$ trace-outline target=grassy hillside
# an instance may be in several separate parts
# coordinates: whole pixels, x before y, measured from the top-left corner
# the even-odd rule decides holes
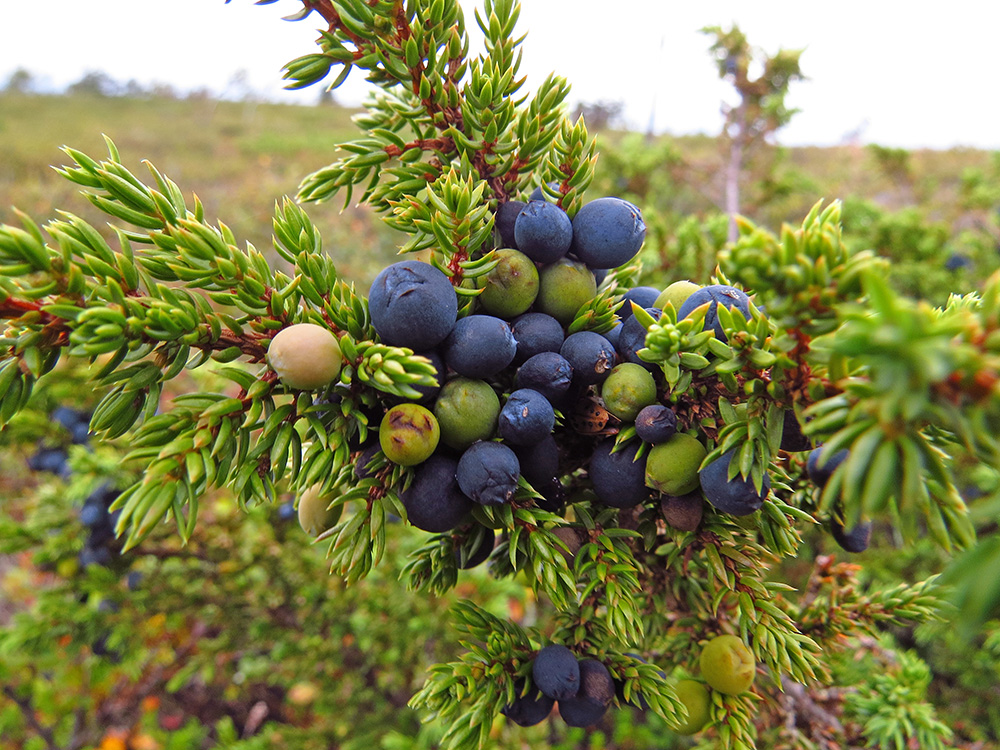
[[[241,237],[264,249],[270,245],[270,222],[274,198],[293,194],[301,177],[333,160],[337,142],[357,133],[350,121],[352,111],[335,106],[314,107],[201,100],[140,99],[0,94],[0,221],[12,222],[14,204],[41,221],[61,207],[103,224],[103,218],[48,166],[66,160],[57,148],[65,143],[95,156],[104,152],[101,133],[112,136],[129,166],[143,174],[140,159],[148,159],[179,184],[185,194],[198,193],[209,215],[221,217]],[[974,150],[899,152],[854,146],[788,149],[780,172],[784,188],[761,207],[747,207],[751,217],[773,226],[782,221],[798,222],[815,200],[858,196],[888,210],[916,204],[927,219],[944,221],[955,231],[983,216],[969,213],[974,169],[1000,178],[998,156]],[[647,141],[636,134],[598,133],[602,171],[614,174],[608,183],[642,197],[628,181],[650,179],[650,172],[670,170],[670,190],[681,184],[685,199],[673,202],[684,214],[710,212],[721,200],[721,149],[715,139],[699,136]],[[344,275],[365,284],[394,253],[398,239],[365,211],[335,203],[309,207],[309,213],[322,229],[328,246]],[[661,197],[652,193],[650,204]]]
[[[263,250],[270,246],[271,220],[275,198],[294,194],[300,178],[332,161],[336,143],[352,133],[351,111],[336,107],[303,107],[270,104],[157,99],[151,100],[57,96],[0,95],[0,221],[13,222],[13,205],[41,220],[51,217],[56,208],[72,211],[103,225],[105,218],[77,194],[77,189],[49,168],[68,161],[58,148],[67,144],[97,158],[106,152],[101,133],[113,138],[129,168],[143,179],[148,175],[140,160],[149,159],[187,194],[196,193],[205,205],[208,217],[219,217],[239,236]],[[309,213],[323,231],[327,249],[339,260],[341,274],[360,281],[372,278],[395,252],[391,233],[373,220],[369,212],[353,208],[343,212],[341,203],[310,207]]]

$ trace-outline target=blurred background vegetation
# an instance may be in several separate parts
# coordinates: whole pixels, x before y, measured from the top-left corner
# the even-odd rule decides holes
[[[82,366],[60,370],[0,438],[0,750],[208,748],[432,748],[438,735],[405,706],[429,664],[453,658],[459,647],[444,615],[451,600],[410,595],[398,578],[408,549],[422,540],[396,524],[385,563],[363,583],[349,588],[328,575],[323,546],[313,546],[284,506],[238,510],[224,495],[211,499],[188,547],[167,531],[106,566],[80,565],[85,533],[78,516],[86,498],[100,483],[123,486],[122,445],[77,445],[48,417],[58,405],[88,410],[100,399],[86,387]],[[301,177],[331,161],[338,142],[354,134],[350,111],[327,99],[313,107],[211,99],[202,92],[180,98],[168,88],[147,90],[92,73],[63,95],[36,95],[27,73],[13,76],[0,96],[0,222],[14,222],[13,205],[42,221],[64,208],[100,224],[103,218],[50,167],[62,163],[61,143],[89,153],[102,151],[101,133],[113,136],[124,157],[146,157],[246,240],[267,251],[275,198],[294,194]],[[783,222],[798,223],[818,199],[843,199],[845,236],[856,249],[871,248],[892,261],[892,280],[899,291],[940,304],[952,293],[972,292],[998,265],[1000,254],[1000,153],[965,150],[911,152],[855,142],[829,148],[782,148],[766,140],[757,143],[741,174],[741,213],[776,231]],[[725,138],[653,136],[616,130],[616,104],[604,102],[580,106],[602,153],[592,195],[618,195],[641,206],[648,226],[642,283],[662,286],[681,277],[706,282],[727,235]],[[872,706],[891,706],[890,696],[878,697],[880,671],[899,671],[911,692],[894,700],[928,701],[954,733],[954,747],[1000,748],[1000,622],[990,620],[966,632],[950,626],[888,628],[839,658],[838,681],[850,695],[840,719],[860,748]],[[570,730],[555,721],[525,731],[498,721],[496,747],[668,748],[689,746],[641,711],[613,710],[597,732]],[[327,204],[307,208],[343,275],[363,288],[396,253],[396,237],[364,208]],[[947,562],[931,542],[903,548],[890,527],[876,529],[870,550],[850,560],[860,564],[859,585],[920,580]],[[466,571],[450,597],[473,597],[498,614],[530,626],[543,608],[517,580],[494,580],[482,569]],[[966,492],[981,530],[995,528],[1000,487],[993,472],[966,476]],[[796,569],[779,572],[787,580],[804,586],[815,566],[846,557],[818,530]],[[70,470],[62,476],[29,471],[27,461],[41,447],[66,447]],[[902,649],[906,659],[896,661],[886,647]]]

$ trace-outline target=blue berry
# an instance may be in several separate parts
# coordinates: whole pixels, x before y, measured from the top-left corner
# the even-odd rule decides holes
[[[807,451],[812,449],[811,441],[803,434],[801,426],[796,416],[794,409],[789,409],[784,411],[783,418],[783,430],[780,445],[780,449],[788,452],[800,452]]]
[[[563,257],[569,249],[573,239],[573,225],[567,214],[557,205],[540,200],[531,200],[517,215],[514,227],[514,235],[517,249],[534,261],[543,264],[550,264]]]
[[[574,381],[583,385],[591,385],[601,383],[614,367],[616,362],[615,348],[605,336],[589,331],[581,331],[568,336],[560,349],[560,354],[572,365]]]
[[[645,442],[654,444],[668,441],[676,432],[676,415],[672,408],[657,404],[647,405],[640,410],[635,420],[636,435]]]
[[[498,421],[500,435],[507,442],[514,445],[535,445],[545,439],[552,431],[555,421],[555,415],[552,405],[542,394],[530,389],[519,389],[511,393],[500,413]]]
[[[67,463],[68,458],[68,454],[66,450],[62,448],[39,448],[32,456],[27,459],[28,468],[37,472],[49,472],[64,477],[69,476],[69,471]]]
[[[518,458],[508,446],[495,442],[480,442],[474,444],[464,452],[458,462],[456,476],[460,488],[467,497],[482,505],[501,505],[510,501],[517,489],[520,470]]]
[[[554,352],[543,352],[533,356],[522,365],[518,370],[515,377],[514,385],[515,389],[527,388],[537,391],[547,398],[551,403],[556,404],[567,392],[572,381],[573,373],[573,366],[562,356]]]
[[[297,512],[294,505],[294,500],[289,500],[280,504],[277,511],[278,520],[285,522],[289,522],[297,518]]]
[[[818,447],[809,454],[807,461],[807,473],[809,477],[820,489],[824,487],[836,469],[849,455],[849,449],[843,449],[826,458],[825,462],[821,463],[820,459],[823,453],[823,447]]]
[[[619,344],[620,335],[623,327],[623,323],[619,321],[612,329],[601,334],[614,346],[617,352]]]
[[[368,302],[372,323],[381,340],[390,345],[407,347],[413,350],[431,349],[443,341],[455,325],[458,305],[456,292],[447,276],[432,265],[418,261],[408,260],[389,265],[377,275],[370,289]]]
[[[444,358],[447,366],[462,376],[469,378],[485,378],[497,374],[511,363],[516,352],[516,344],[509,325],[500,318],[484,315],[470,315],[457,322],[443,345]]]
[[[567,647],[560,644],[550,644],[539,651],[532,665],[532,675],[534,683],[543,694],[554,700],[564,700],[572,698],[577,694],[580,684],[580,667],[575,655]]]
[[[540,185],[533,189],[529,196],[529,201],[550,201],[549,197],[543,190],[542,186]],[[551,190],[559,192],[560,188],[560,181],[551,181],[546,184]]]
[[[630,508],[648,499],[650,495],[650,491],[645,482],[645,457],[635,460],[641,442],[633,441],[616,452],[612,452],[616,441],[612,438],[603,441],[596,447],[590,461],[588,473],[598,499],[604,504],[618,508]]]
[[[516,352],[514,363],[521,364],[536,354],[547,351],[554,352],[559,352],[564,340],[564,332],[561,324],[552,316],[538,312],[530,312],[517,317],[511,324],[512,333],[516,342]]]
[[[406,509],[408,520],[413,526],[432,533],[441,533],[455,528],[466,518],[474,504],[461,492],[456,479],[457,461],[439,454],[431,457],[417,467],[410,487],[399,496]]]
[[[519,461],[521,474],[532,486],[535,490],[541,493],[543,488],[548,488],[558,478],[560,457],[558,444],[554,437],[550,434],[537,444],[530,446],[514,446],[513,449]]]
[[[587,203],[581,208],[572,221],[573,229],[572,252],[583,262],[594,269],[616,268],[630,261],[639,251],[644,240],[646,228],[639,209],[631,203],[615,197],[603,197]]]
[[[648,286],[640,286],[628,290],[623,296],[623,303],[618,312],[619,317],[624,321],[633,316],[632,302],[633,302],[641,308],[651,308],[655,307],[655,302],[661,293],[659,289]]]
[[[830,522],[831,533],[838,545],[847,552],[856,553],[864,552],[869,546],[872,528],[872,523],[868,521],[861,521],[849,530],[835,517]]]
[[[735,308],[748,320],[750,319],[749,298],[746,293],[734,287],[725,285],[710,285],[697,290],[690,294],[677,312],[678,321],[688,316],[696,309],[706,304],[711,304],[706,316],[703,330],[714,330],[716,337],[725,343],[728,339],[718,318],[717,309],[719,304],[731,309]]]
[[[517,248],[514,235],[514,225],[517,217],[520,212],[526,205],[524,201],[510,200],[499,205],[495,215],[495,219],[494,226],[500,235],[501,245],[504,248]]]
[[[640,365],[650,371],[656,371],[656,366],[638,357],[638,351],[644,348],[647,331],[637,318],[633,315],[625,320],[618,340],[618,351],[625,361]],[[655,319],[659,319],[662,314],[661,310],[654,308],[645,309]]]
[[[88,502],[82,508],[79,515],[79,519],[82,525],[89,528],[93,528],[107,522],[108,518],[107,508],[97,504]]]
[[[548,717],[555,703],[553,699],[534,689],[522,696],[524,688],[524,680],[518,682],[515,688],[517,695],[513,702],[501,709],[501,713],[509,719],[520,726],[527,727],[536,725]]]
[[[750,515],[760,509],[770,490],[770,479],[768,473],[764,471],[762,489],[758,493],[750,479],[737,474],[732,479],[728,478],[730,462],[739,450],[733,448],[709,464],[699,472],[699,479],[702,490],[706,498],[718,511],[736,516]]]
[[[566,724],[573,727],[586,727],[597,723],[603,716],[615,695],[615,685],[610,673],[606,666],[595,659],[584,659],[579,662],[580,678],[580,685],[577,695],[559,702],[559,712]]]

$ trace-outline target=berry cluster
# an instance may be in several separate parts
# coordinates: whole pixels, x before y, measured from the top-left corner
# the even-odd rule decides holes
[[[111,512],[110,507],[120,492],[107,485],[102,485],[89,495],[79,514],[79,520],[88,531],[84,546],[78,558],[81,567],[85,568],[90,565],[107,566],[120,557],[121,542],[116,538],[114,529],[118,519],[119,511]]]
[[[567,725],[575,727],[590,727],[603,717],[616,693],[623,705],[625,700],[608,669],[600,661],[593,659],[578,659],[570,649],[561,644],[549,644],[539,651],[532,662],[531,679],[520,681],[517,686],[517,697],[501,711],[507,718],[521,726],[533,726],[547,718],[557,703],[560,716]],[[682,678],[673,685],[677,696],[687,710],[686,719],[675,728],[678,734],[691,735],[700,731],[709,720],[711,700],[709,689],[727,695],[738,695],[749,689],[756,675],[756,661],[744,642],[734,635],[721,635],[712,639],[703,647],[699,661],[703,681]],[[647,706],[640,696],[636,706],[644,710]]]
[[[54,446],[39,444],[34,454],[27,459],[27,467],[33,471],[53,473],[65,479],[71,474],[68,465],[68,444],[83,445],[89,441],[89,424],[91,416],[89,412],[60,406],[51,413],[49,421],[60,426],[68,435],[68,440]]]
[[[646,229],[637,207],[617,198],[601,198],[584,205],[572,220],[558,205],[543,200],[509,201],[499,207],[496,223],[502,248],[495,252],[496,265],[480,279],[474,313],[458,318],[458,297],[448,276],[433,265],[409,259],[389,266],[377,276],[368,295],[372,324],[383,342],[409,348],[428,358],[438,372],[440,387],[424,392],[422,400],[391,405],[380,420],[379,444],[387,460],[415,468],[414,480],[402,496],[411,524],[431,532],[447,532],[465,521],[473,504],[498,505],[511,501],[524,479],[553,510],[561,504],[566,491],[559,478],[567,473],[562,443],[553,437],[564,429],[556,418],[596,402],[596,388],[612,371],[620,355],[608,338],[590,330],[566,334],[579,309],[594,299],[604,270],[625,264],[640,250]]]
[[[119,559],[122,546],[114,533],[119,513],[110,511],[110,507],[121,492],[106,484],[97,488],[88,496],[79,512],[79,519],[86,532],[85,544],[76,559],[81,569],[94,565],[107,567]],[[89,441],[90,412],[60,405],[49,416],[50,422],[59,427],[65,438],[57,445],[40,444],[33,455],[27,459],[27,467],[33,471],[52,473],[63,479],[69,479],[71,472],[68,463],[69,445],[86,445]]]
[[[413,478],[401,496],[412,525],[435,534],[451,531],[467,522],[474,505],[494,506],[510,502],[528,484],[541,508],[559,512],[570,494],[585,487],[604,505],[626,509],[658,498],[668,524],[692,532],[701,521],[704,499],[720,512],[743,517],[760,509],[771,487],[766,473],[760,490],[739,474],[729,476],[734,449],[701,468],[710,446],[694,431],[678,430],[677,415],[666,403],[662,372],[637,354],[645,347],[646,328],[635,311],[641,309],[655,320],[669,304],[681,319],[703,309],[705,330],[726,341],[717,312],[720,304],[751,319],[750,300],[745,291],[726,285],[699,286],[684,279],[662,290],[645,286],[625,290],[613,325],[603,332],[570,329],[580,309],[594,300],[606,270],[629,262],[641,248],[646,228],[637,207],[609,196],[586,203],[572,219],[558,206],[537,196],[527,202],[511,200],[498,206],[495,225],[501,248],[494,252],[495,266],[477,280],[480,292],[470,313],[459,318],[459,298],[451,278],[436,265],[408,259],[383,268],[371,285],[368,300],[371,322],[382,343],[408,348],[427,359],[437,373],[437,386],[421,388],[418,400],[390,401],[377,413],[378,447],[390,463],[412,468]],[[343,363],[336,336],[318,325],[301,323],[282,330],[271,342],[267,361],[285,385],[317,389],[336,380]],[[330,500],[307,492],[299,502],[299,519],[309,534],[319,534],[337,520],[324,514]],[[787,414],[783,449],[811,450],[792,411]],[[630,426],[638,439],[623,443],[614,436]],[[368,465],[374,451],[357,464]]]
[[[521,726],[531,726],[544,721],[557,701],[560,715],[566,724],[573,727],[588,727],[601,720],[615,695],[615,686],[611,674],[604,664],[594,659],[578,660],[570,649],[560,644],[549,644],[539,651],[532,664],[532,682],[534,689],[526,692],[523,685],[516,699],[501,711],[506,717]]]
[[[387,480],[390,466],[409,468],[400,498],[411,525],[431,533],[451,533],[456,568],[469,568],[491,557],[497,533],[472,519],[477,506],[532,505],[556,513],[581,499],[620,510],[656,502],[670,527],[695,532],[707,509],[739,517],[758,512],[771,490],[766,471],[759,488],[733,468],[735,448],[704,464],[713,444],[691,419],[680,420],[670,401],[662,370],[641,358],[649,319],[657,320],[668,305],[679,319],[703,315],[703,330],[727,343],[718,311],[721,305],[750,321],[753,307],[746,292],[724,284],[700,286],[684,279],[661,289],[642,286],[618,293],[597,330],[579,330],[578,315],[616,292],[617,274],[604,285],[607,271],[629,262],[641,248],[645,230],[638,208],[618,198],[602,198],[585,204],[572,220],[559,206],[540,199],[501,203],[494,220],[499,246],[492,267],[476,279],[478,294],[467,308],[459,304],[454,268],[413,260],[398,261],[378,273],[367,296],[371,323],[381,343],[408,348],[432,364],[437,382],[409,400],[381,395],[368,423],[378,424],[377,443],[352,441],[355,478]],[[558,702],[560,716],[569,726],[587,727],[601,719],[615,696],[615,680],[606,665],[594,659],[579,659],[566,645],[550,644],[537,653],[529,675],[517,684],[517,698],[502,710],[510,720],[525,727],[543,721]],[[739,638],[719,635],[702,649],[701,680],[680,680],[674,687],[689,716],[679,732],[694,734],[710,720],[710,689],[731,696],[749,690],[757,668],[752,653]],[[299,338],[293,325],[273,340],[267,360],[283,383],[298,388],[319,388],[336,380],[343,364],[335,336],[312,324]],[[301,494],[296,507],[301,526],[314,537],[337,523],[342,506],[315,487]],[[813,450],[793,411],[786,412],[781,447],[786,453]],[[818,449],[809,455],[808,474],[820,488],[844,456],[838,454],[818,464]],[[865,528],[846,530],[833,519],[832,531],[845,550],[863,550]],[[577,526],[553,528],[569,561],[583,545]]]

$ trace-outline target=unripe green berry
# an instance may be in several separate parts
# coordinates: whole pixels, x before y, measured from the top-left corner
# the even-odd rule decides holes
[[[601,396],[608,411],[625,422],[632,422],[642,408],[656,402],[656,386],[652,374],[640,365],[632,363],[622,363],[613,368],[601,387]]]
[[[675,730],[679,735],[690,736],[700,731],[710,719],[710,713],[711,699],[708,691],[704,684],[695,680],[685,679],[678,682],[675,687],[675,691],[679,700],[687,708],[687,717]]]
[[[478,440],[489,440],[497,430],[497,419],[500,412],[500,404],[498,396],[491,386],[485,381],[460,377],[447,382],[442,388],[433,407],[434,413],[439,422],[442,443],[458,450],[464,450]]]
[[[699,487],[699,469],[708,451],[699,440],[685,433],[675,433],[670,439],[651,448],[646,465],[646,485],[657,490],[663,494],[677,496],[692,492]]]
[[[414,403],[405,403],[393,407],[387,411],[379,427],[379,439],[382,450],[388,460],[403,466],[413,466],[421,463],[430,457],[437,447],[440,437],[440,430],[438,422],[433,413],[424,407]]]
[[[330,502],[335,498],[332,493],[321,494],[323,484],[317,483],[303,492],[299,498],[297,512],[300,525],[307,534],[314,537],[331,528],[338,522],[342,514],[343,508],[341,503],[329,509]]]
[[[513,249],[498,249],[493,255],[498,261],[496,266],[482,278],[483,290],[477,299],[481,307],[484,311],[501,318],[510,319],[527,311],[535,301],[539,288],[539,273],[533,261],[521,252]]]
[[[282,329],[272,339],[267,352],[267,362],[283,384],[291,388],[306,390],[315,390],[328,385],[339,377],[343,360],[338,340],[329,329],[311,323],[300,323]]]
[[[701,652],[700,665],[702,676],[714,690],[727,695],[737,695],[749,689],[753,682],[756,672],[756,663],[753,654],[740,638],[734,635],[720,635],[708,642]]]
[[[563,259],[542,268],[539,275],[540,286],[535,309],[553,317],[565,326],[571,323],[580,307],[591,300],[596,294],[597,284],[593,273],[585,264]]]

